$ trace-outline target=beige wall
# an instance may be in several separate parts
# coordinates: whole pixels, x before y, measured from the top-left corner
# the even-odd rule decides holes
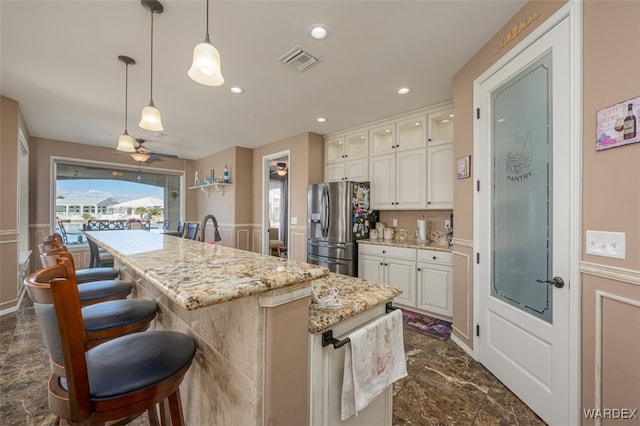
[[[640,95],[640,2],[603,0],[595,1],[586,0],[583,4],[583,109],[582,205],[583,245],[580,256],[581,264],[581,382],[582,408],[594,408],[597,394],[602,398],[602,408],[637,408],[640,398],[640,286],[640,143],[595,153],[595,118],[597,110]],[[473,153],[473,81],[518,42],[558,9],[564,2],[531,1],[454,76],[455,141],[454,158]],[[454,335],[468,346],[473,348],[473,179],[455,180],[454,299]],[[584,255],[584,234],[586,229],[626,232],[626,260]],[[541,15],[513,42],[496,54],[496,46],[513,25],[536,12]],[[596,387],[596,376],[602,385]],[[583,424],[592,424],[583,418]]]
[[[454,151],[454,158],[473,154],[473,110],[473,81],[532,31],[559,9],[566,2],[562,1],[532,1],[527,4],[461,69],[454,75],[454,113],[456,117],[454,131],[455,136]],[[473,348],[473,253],[473,179],[454,179],[454,253],[453,334],[470,348]],[[497,46],[515,25],[536,12],[541,16],[534,21],[514,40],[497,53]]]
[[[14,308],[18,300],[18,285],[17,270],[19,245],[18,241],[19,235],[17,212],[18,142],[18,129],[20,121],[18,103],[13,100],[0,96],[0,115],[1,123],[0,136],[0,178],[0,311]]]
[[[199,171],[200,181],[209,176],[212,168],[215,172],[216,177],[221,178],[225,164],[229,167],[229,174],[231,186],[224,186],[221,193],[210,186],[207,194],[198,189],[188,190],[188,220],[200,223],[206,215],[213,214],[217,219],[222,239],[220,243],[226,246],[249,250],[251,246],[251,210],[252,178],[253,174],[252,165],[252,150],[239,147],[233,147],[189,163],[187,175],[187,186],[193,186],[195,169]],[[208,229],[205,235],[207,241],[213,241],[213,229]]]
[[[595,119],[597,110],[640,95],[640,1],[584,1],[583,78],[583,201],[582,217],[583,227],[582,284],[582,408],[595,408],[596,394],[601,391],[602,408],[640,408],[640,149],[640,143],[596,152],[595,147],[596,132]],[[626,232],[626,260],[621,260],[584,254],[584,238],[586,230]],[[612,421],[618,424],[640,424],[640,414],[634,421]],[[601,387],[595,385],[597,372],[601,381]],[[616,66],[611,66],[611,58],[616,58]],[[635,110],[636,117],[640,120],[640,111]],[[591,420],[584,420],[584,424],[594,424]]]
[[[385,223],[388,226],[392,226],[393,219],[397,219],[398,223],[397,228],[410,229],[417,229],[417,220],[423,217],[426,220],[428,232],[435,231],[445,231],[445,220],[449,219],[452,211],[448,210],[444,210],[402,211],[386,210],[388,211],[380,211],[380,221]]]
[[[255,172],[253,178],[252,210],[253,236],[253,251],[260,252],[262,237],[266,234],[266,230],[262,229],[262,177],[261,173],[263,157],[283,151],[290,150],[290,161],[289,171],[290,181],[290,217],[297,217],[297,225],[290,224],[289,257],[294,260],[306,261],[306,236],[307,188],[308,184],[321,182],[324,171],[324,141],[322,136],[312,133],[304,133],[296,136],[262,146],[253,150],[253,168]]]

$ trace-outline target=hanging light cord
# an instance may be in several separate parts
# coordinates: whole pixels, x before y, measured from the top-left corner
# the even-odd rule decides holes
[[[127,103],[128,95],[128,68],[129,64],[125,62],[125,115],[125,126],[124,133],[127,134],[128,123],[127,119],[128,113],[128,107]]]
[[[154,13],[152,9],[151,14],[151,53],[150,58],[151,56],[150,75],[150,87],[150,104],[153,105],[153,53],[154,29],[153,31],[154,25],[154,21],[153,17]]]
[[[207,0],[206,5],[206,34],[205,41],[209,43],[210,43],[209,30],[209,0]]]

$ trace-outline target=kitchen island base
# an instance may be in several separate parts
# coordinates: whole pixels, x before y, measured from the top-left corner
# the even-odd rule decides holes
[[[310,283],[303,283],[295,286],[193,310],[187,310],[173,302],[152,284],[123,264],[116,264],[121,268],[124,279],[132,279],[137,283],[132,297],[154,300],[159,304],[159,313],[151,329],[181,331],[195,338],[199,347],[196,357],[181,386],[181,392],[186,422],[190,425],[239,425],[306,424],[307,412],[308,327]]]

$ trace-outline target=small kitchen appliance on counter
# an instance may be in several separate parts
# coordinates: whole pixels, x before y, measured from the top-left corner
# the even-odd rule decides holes
[[[307,262],[313,264],[327,267],[330,271],[351,276],[357,276],[357,239],[369,238],[369,231],[375,224],[379,212],[370,210],[369,198],[370,194],[370,188],[368,183],[359,183],[347,181],[341,181],[309,185],[308,189],[307,248]]]

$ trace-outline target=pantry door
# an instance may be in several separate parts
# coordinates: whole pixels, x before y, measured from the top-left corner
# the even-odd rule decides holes
[[[476,86],[475,96],[480,117],[476,121],[477,177],[476,200],[476,246],[478,254],[476,269],[478,335],[476,339],[478,360],[549,424],[559,425],[570,424],[570,299],[569,295],[571,208],[570,162],[571,156],[570,50],[568,18],[565,18],[484,81]]]

